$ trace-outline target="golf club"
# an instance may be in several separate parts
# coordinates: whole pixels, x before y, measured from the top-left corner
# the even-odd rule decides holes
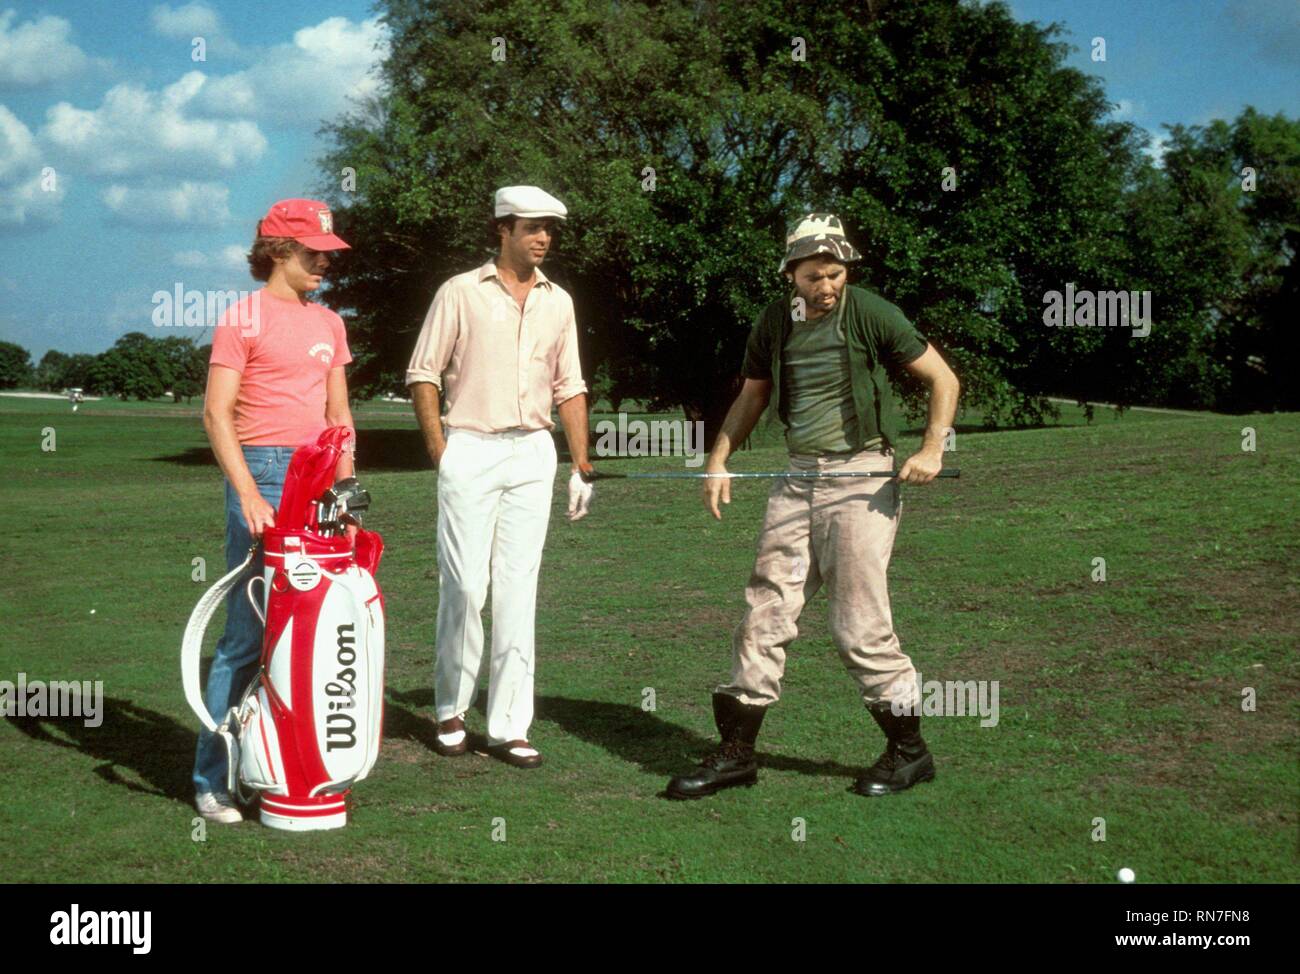
[[[768,479],[820,479],[843,478],[896,478],[899,471],[865,471],[755,472],[721,473],[669,471],[663,472],[617,473],[594,470],[589,473],[582,473],[582,478],[588,482],[611,479]],[[940,478],[960,478],[959,468],[942,469],[936,476]]]
[[[361,527],[363,513],[370,507],[370,495],[359,483],[356,478],[348,478],[327,489],[315,503],[318,532],[325,537],[334,537],[342,535],[349,524]]]

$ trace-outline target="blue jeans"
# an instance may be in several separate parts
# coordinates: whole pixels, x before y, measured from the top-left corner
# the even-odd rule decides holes
[[[217,643],[214,660],[207,678],[205,704],[214,721],[220,724],[230,708],[238,703],[258,669],[263,642],[263,625],[255,613],[246,591],[247,579],[260,576],[263,570],[263,558],[260,549],[249,570],[227,596],[227,614],[224,632]],[[294,447],[243,446],[244,458],[262,497],[273,507],[278,507]],[[196,792],[226,792],[227,756],[221,739],[205,729],[200,729],[193,778]],[[242,564],[253,542],[236,493],[227,479],[225,486],[226,534],[225,545],[227,572]]]

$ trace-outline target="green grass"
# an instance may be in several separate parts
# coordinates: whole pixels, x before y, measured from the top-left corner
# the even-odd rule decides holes
[[[379,575],[389,610],[387,737],[373,775],[355,789],[352,822],[338,833],[287,835],[253,825],[208,828],[206,842],[193,842],[189,776],[196,725],[181,696],[177,661],[181,628],[199,593],[221,573],[221,485],[193,406],[87,402],[74,417],[62,402],[0,398],[0,448],[10,509],[0,544],[4,567],[0,679],[103,679],[108,713],[98,730],[72,720],[0,719],[2,871],[6,881],[554,881],[1107,882],[1125,865],[1143,882],[1297,881],[1297,857],[1297,541],[1294,526],[1300,427],[1295,415],[1189,417],[1101,410],[1092,426],[1066,407],[1059,428],[957,435],[962,479],[909,490],[890,574],[896,628],[925,679],[999,680],[1001,721],[990,729],[971,718],[928,719],[922,727],[938,761],[938,780],[890,800],[862,800],[846,790],[881,744],[829,642],[823,598],[811,603],[788,664],[783,698],[762,728],[760,785],[688,804],[658,798],[667,777],[690,766],[714,739],[708,692],[728,671],[729,635],[740,614],[766,487],[740,481],[721,524],[705,516],[693,486],[676,482],[602,483],[592,516],[571,526],[557,486],[539,597],[536,742],[548,761],[539,772],[521,772],[481,756],[442,760],[431,750],[433,631],[436,602],[435,475],[425,470],[409,406],[370,403],[358,408],[362,474],[376,501],[371,521],[389,544]],[[732,467],[770,470],[784,459],[770,429]],[[1242,426],[1258,430],[1257,452],[1240,451]],[[190,581],[194,557],[207,559],[207,583]],[[1257,712],[1241,711],[1242,688],[1256,689]],[[626,470],[669,465],[663,459],[617,462]],[[1106,558],[1107,581],[1091,581],[1093,558]],[[42,452],[43,428],[54,427],[57,450]],[[1105,818],[1106,842],[1092,842],[1093,819]],[[506,820],[506,842],[492,841],[493,819]],[[806,842],[792,841],[793,819],[806,821]],[[642,711],[643,689],[655,689],[657,710]]]

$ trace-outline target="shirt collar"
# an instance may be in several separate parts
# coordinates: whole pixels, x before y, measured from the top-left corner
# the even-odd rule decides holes
[[[481,283],[492,278],[499,278],[498,270],[494,259],[490,259],[478,269],[478,282]],[[537,278],[537,285],[545,285],[549,288],[552,284],[539,266],[534,272]]]

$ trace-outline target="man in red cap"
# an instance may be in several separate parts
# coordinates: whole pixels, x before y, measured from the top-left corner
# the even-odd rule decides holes
[[[248,260],[252,276],[267,285],[229,308],[215,329],[205,398],[204,425],[225,478],[227,571],[241,564],[253,542],[273,523],[292,452],[300,445],[314,441],[326,427],[352,426],[344,366],[351,361],[343,322],[335,312],[306,298],[321,285],[331,252],[350,247],[333,232],[331,212],[323,202],[289,198],[275,203],[259,224]],[[206,684],[205,703],[217,723],[235,705],[255,674],[261,649],[263,627],[241,587],[236,587],[227,599],[227,619]],[[193,777],[199,814],[212,821],[231,823],[243,818],[227,790],[227,758],[223,743],[211,732],[200,731]],[[337,475],[341,479],[352,475],[353,456],[345,455]],[[261,557],[255,560],[254,575],[261,576]]]

